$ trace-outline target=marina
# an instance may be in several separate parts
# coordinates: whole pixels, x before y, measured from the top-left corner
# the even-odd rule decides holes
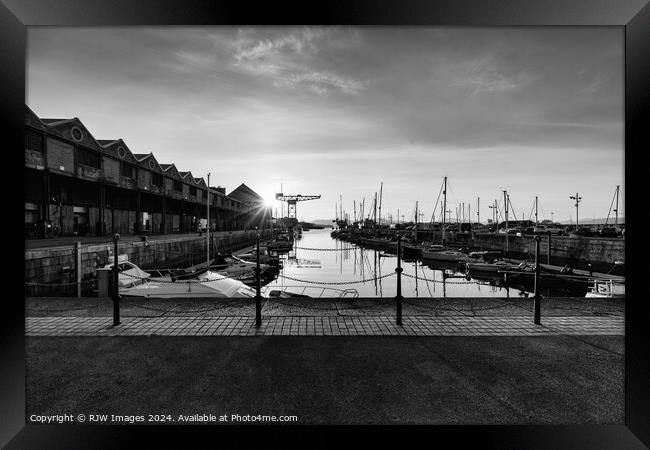
[[[19,111],[24,131],[24,307],[26,418],[60,414],[86,418],[85,414],[191,416],[223,414],[294,418],[298,424],[617,424],[628,420],[626,348],[632,301],[627,302],[626,238],[622,102],[624,42],[612,29],[440,27],[241,27],[29,27],[26,98]]]

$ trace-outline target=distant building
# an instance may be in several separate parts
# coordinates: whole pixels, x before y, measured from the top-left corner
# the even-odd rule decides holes
[[[202,221],[207,224],[207,185],[204,179],[195,177],[189,172],[179,171],[173,163],[161,164],[152,153],[134,153],[122,139],[97,140],[79,119],[40,118],[25,105],[25,238],[38,238],[71,235],[89,235],[106,236],[113,233],[130,234],[155,233],[184,233],[198,231]],[[258,196],[249,188],[233,191],[234,197],[226,195],[223,187],[210,187],[210,224],[212,230],[238,230],[256,226],[265,227],[265,215],[260,213],[260,204],[243,199],[242,191],[250,198]]]

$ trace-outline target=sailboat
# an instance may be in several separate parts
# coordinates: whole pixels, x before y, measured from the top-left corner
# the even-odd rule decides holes
[[[445,261],[454,261],[458,262],[467,260],[468,258],[466,254],[457,250],[447,248],[444,244],[445,232],[446,205],[447,178],[445,175],[443,183],[443,190],[442,235],[441,244],[433,244],[421,250],[423,258],[427,259]]]
[[[413,236],[404,240],[402,243],[402,248],[403,256],[407,258],[416,258],[421,256],[421,252],[422,248],[421,244],[418,239],[418,217],[419,213],[418,208],[418,203],[416,200],[415,213],[415,222],[414,227]]]

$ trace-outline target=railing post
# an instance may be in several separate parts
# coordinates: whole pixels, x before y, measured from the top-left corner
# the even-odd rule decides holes
[[[260,257],[260,236],[258,231],[256,238],[256,267],[255,271],[256,277],[256,295],[255,299],[256,303],[256,327],[261,327],[261,280]]]
[[[76,279],[76,296],[81,298],[81,289],[82,269],[81,246],[81,242],[75,242],[74,245],[75,269]]]
[[[399,233],[397,235],[397,267],[395,270],[397,274],[397,285],[396,308],[396,321],[397,325],[402,325],[402,299],[403,299],[401,291],[401,274],[403,270],[401,266],[401,237]]]
[[[540,297],[539,293],[540,283],[540,264],[539,260],[540,256],[540,243],[541,237],[537,234],[535,237],[535,244],[536,248],[535,255],[535,267],[534,290],[534,323],[538,325],[540,324]]]
[[[120,324],[119,296],[119,280],[118,257],[118,243],[120,236],[119,234],[115,233],[113,237],[114,243],[114,253],[113,276],[113,287],[112,291],[113,305],[113,325],[115,326]]]
[[[551,265],[551,233],[549,230],[547,233],[548,240],[547,238],[547,264]]]

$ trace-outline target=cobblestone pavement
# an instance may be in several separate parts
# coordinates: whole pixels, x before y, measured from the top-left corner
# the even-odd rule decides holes
[[[404,316],[402,327],[395,324],[395,317],[385,316],[277,316],[263,317],[261,327],[255,327],[255,318],[250,316],[152,317],[123,317],[119,325],[113,326],[111,317],[68,317],[62,316],[26,317],[26,336],[33,336],[251,336],[349,336],[354,335],[403,336],[547,336],[570,335],[624,335],[624,317],[593,317],[575,316],[542,318],[542,325],[535,325],[530,316],[490,317],[468,317],[459,315],[442,317],[420,316]]]

